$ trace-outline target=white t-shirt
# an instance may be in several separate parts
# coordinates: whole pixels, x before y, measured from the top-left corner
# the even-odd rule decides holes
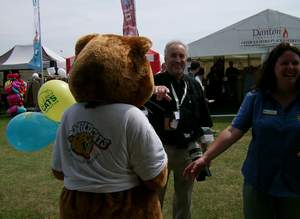
[[[155,178],[162,170],[167,162],[167,156],[160,140],[144,114],[137,107],[126,104],[110,104],[87,109],[83,104],[75,104],[65,112],[60,126],[58,130],[56,140],[54,146],[52,160],[52,168],[58,171],[62,171],[64,175],[64,184],[67,189],[90,192],[101,193],[115,192],[120,191],[127,190],[140,184],[140,178],[145,181]]]

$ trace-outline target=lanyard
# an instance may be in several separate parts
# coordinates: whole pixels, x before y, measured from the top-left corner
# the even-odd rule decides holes
[[[176,103],[176,107],[178,111],[180,110],[180,106],[181,106],[186,96],[187,92],[187,84],[184,80],[184,93],[182,97],[180,103],[178,97],[172,84],[171,85],[172,93],[174,97]]]

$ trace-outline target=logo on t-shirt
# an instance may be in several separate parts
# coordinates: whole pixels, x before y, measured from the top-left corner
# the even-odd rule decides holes
[[[96,148],[100,149],[101,150],[105,150],[112,144],[111,140],[102,136],[100,132],[90,123],[86,121],[79,121],[73,125],[71,130],[69,132],[68,139],[71,145],[71,148],[74,153],[78,155],[82,156],[87,159],[90,159],[91,155]]]

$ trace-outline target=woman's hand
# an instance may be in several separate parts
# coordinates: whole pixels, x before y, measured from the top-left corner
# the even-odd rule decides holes
[[[183,173],[184,177],[190,178],[195,179],[193,178],[197,177],[197,176],[201,169],[205,167],[209,163],[206,159],[204,155],[202,156],[196,160],[192,162],[184,169]]]
[[[155,86],[154,88],[154,92],[152,93],[156,95],[156,100],[160,101],[163,100],[171,101],[172,99],[168,94],[170,93],[169,89],[165,86],[161,85],[159,86]]]
[[[216,157],[222,153],[242,137],[244,133],[240,130],[231,126],[229,126],[221,132],[217,138],[209,145],[207,151],[199,158],[191,163],[184,169],[183,174],[186,177],[190,177],[195,178],[201,169],[210,164],[211,161]]]

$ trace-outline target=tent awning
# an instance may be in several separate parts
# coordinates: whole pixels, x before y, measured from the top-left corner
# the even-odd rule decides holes
[[[31,62],[33,58],[33,45],[16,45],[11,49],[0,57],[0,70],[22,70],[33,69]],[[42,47],[43,51],[43,62],[56,61],[58,69],[59,68],[66,68],[66,63],[65,59],[46,47],[44,46]]]
[[[292,16],[273,10],[267,9],[253,16],[247,18],[212,34],[188,44],[190,57],[200,57],[219,56],[234,55],[265,54],[272,48],[279,43],[283,41],[289,42],[300,46],[300,18]]]

